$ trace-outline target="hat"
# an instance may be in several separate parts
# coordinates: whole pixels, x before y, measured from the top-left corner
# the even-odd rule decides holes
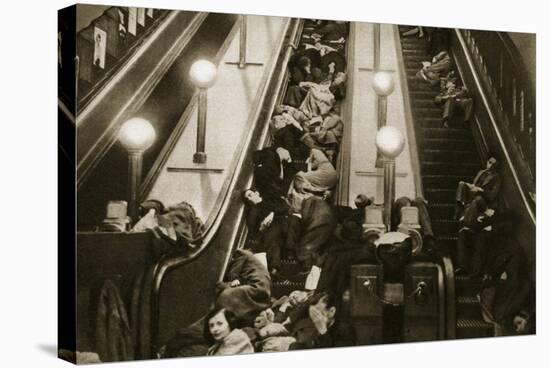
[[[364,194],[360,194],[358,195],[357,195],[354,201],[355,204],[357,208],[364,208],[370,205],[374,202],[374,197],[368,197]]]
[[[360,242],[363,230],[361,225],[354,221],[347,219],[343,223],[338,225],[335,230],[334,235],[340,240],[345,241]]]

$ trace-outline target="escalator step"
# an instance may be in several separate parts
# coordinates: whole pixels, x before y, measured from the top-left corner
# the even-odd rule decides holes
[[[424,140],[423,138],[424,148],[435,149],[457,149],[475,151],[475,145],[473,141],[466,139],[441,139],[429,138]]]
[[[475,163],[461,163],[455,162],[451,164],[448,162],[446,162],[440,157],[437,162],[426,161],[421,164],[422,172],[427,175],[434,174],[438,174],[461,175],[474,177],[479,168],[479,164]]]
[[[489,337],[494,336],[493,326],[490,324],[478,319],[457,319],[457,338],[468,338]]]
[[[424,192],[426,199],[430,203],[436,204],[441,203],[447,203],[454,204],[456,196],[456,191],[452,189],[444,189],[436,188],[434,189],[426,189]]]
[[[454,257],[456,251],[457,237],[447,236],[441,236],[440,237],[438,233],[436,233],[437,237],[436,238],[436,243],[439,250],[445,255],[452,257]]]
[[[424,56],[426,55],[426,51],[422,49],[404,48],[403,49],[403,54],[406,55],[419,55]]]
[[[416,76],[422,61],[431,59],[427,54],[427,39],[419,39],[415,36],[400,38],[408,88],[418,145],[423,187],[426,197],[438,248],[442,254],[453,256],[456,252],[458,236],[458,223],[453,219],[455,208],[455,192],[458,181],[470,181],[480,167],[480,160],[469,126],[457,120],[450,121],[451,128],[443,128],[442,109],[433,102],[439,91],[439,85],[431,85]],[[481,309],[476,296],[481,286],[481,280],[462,276],[455,276],[457,318],[457,338],[468,338],[493,336],[493,326],[481,320]],[[413,28],[400,26],[400,33]]]
[[[440,174],[426,175],[422,174],[423,183],[424,188],[429,188],[452,189],[456,189],[457,185],[459,181],[468,181],[473,178],[463,175],[444,175]]]
[[[470,131],[465,128],[448,128],[439,127],[435,128],[422,128],[423,137],[427,138],[444,139],[464,139],[462,140],[468,139],[471,135]]]
[[[434,233],[440,236],[452,237],[457,234],[458,229],[458,225],[456,221],[452,220],[439,219],[435,219],[435,217],[432,217],[432,225]]]
[[[437,106],[432,98],[415,98],[415,99],[411,101],[413,109],[418,108],[437,108],[441,112],[441,108]]]
[[[430,99],[433,101],[434,97],[438,95],[438,91],[431,90],[427,91],[421,91],[415,90],[417,91],[410,91],[410,96],[415,99],[417,98],[426,99]]]
[[[402,37],[401,42],[402,45],[414,48],[419,48],[426,47],[427,43],[425,38],[420,38],[416,35],[410,35],[412,36],[408,36]]]
[[[410,62],[417,62],[419,66],[419,70],[420,68],[422,60],[423,61],[427,61],[431,58],[426,54],[407,54],[409,55],[404,55],[404,59],[405,63]]]
[[[301,270],[301,268],[298,262],[294,260],[290,260],[284,259],[285,260],[281,260],[281,262],[279,270],[281,274],[286,276],[289,275],[294,275],[298,274]]]
[[[281,281],[276,281],[272,283],[272,296],[275,298],[280,298],[281,296],[288,295],[293,291],[298,290],[304,290],[305,286],[304,282]]]
[[[473,278],[469,276],[463,275],[459,275],[455,277],[455,284],[456,294],[462,296],[466,296],[475,297],[480,292],[482,285],[482,278]]]
[[[430,203],[428,206],[431,219],[444,220],[452,220],[454,215],[455,209],[455,205],[451,203],[451,204],[446,203],[444,204],[438,204]]]
[[[459,319],[473,319],[478,320],[482,319],[481,310],[480,304],[476,296],[459,296],[457,299],[456,310],[458,320]]]
[[[412,105],[412,111],[415,118],[415,119],[432,118],[439,118],[440,122],[439,127],[442,127],[443,124],[442,119],[442,109],[437,107],[434,104],[430,107],[418,107],[414,105],[414,102]]]
[[[422,128],[441,128],[443,127],[442,122],[442,116],[441,114],[436,117],[425,117],[418,122],[417,126],[421,127]]]

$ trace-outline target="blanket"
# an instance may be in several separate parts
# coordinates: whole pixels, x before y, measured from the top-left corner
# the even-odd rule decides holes
[[[248,319],[255,316],[261,311],[270,306],[271,288],[271,279],[268,271],[264,265],[249,251],[237,249],[235,252],[226,274],[225,281],[218,284],[219,293],[216,301],[216,305],[224,308],[234,313],[240,319]],[[233,280],[238,280],[238,286],[231,286]]]

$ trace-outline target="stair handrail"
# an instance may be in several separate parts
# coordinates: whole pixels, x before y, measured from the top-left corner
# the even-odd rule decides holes
[[[536,216],[534,210],[534,202],[520,181],[518,168],[512,159],[510,152],[505,143],[498,121],[497,113],[492,107],[490,101],[490,97],[495,98],[495,89],[488,90],[482,81],[478,69],[480,64],[476,65],[474,57],[478,60],[478,63],[484,59],[479,50],[479,46],[476,46],[473,32],[482,32],[468,30],[454,29],[455,34],[462,49],[463,49],[466,61],[470,69],[477,88],[479,90],[482,102],[487,112],[505,159],[509,167],[530,219],[532,223],[536,226]],[[506,121],[508,117],[504,110],[500,110],[501,115]],[[487,67],[482,67],[486,77],[490,78]],[[529,134],[534,134],[534,121],[532,121],[532,129]],[[495,82],[487,82],[494,87]],[[508,127],[512,125],[508,119]],[[534,167],[531,172],[534,176]],[[502,106],[502,99],[499,105]],[[518,138],[518,146],[520,144]]]
[[[153,334],[157,340],[158,312],[158,307],[160,289],[165,275],[172,269],[190,263],[201,255],[209,245],[219,228],[231,201],[231,195],[234,191],[237,180],[235,180],[245,164],[246,153],[254,142],[251,141],[254,129],[250,129],[237,150],[240,154],[231,166],[231,175],[226,178],[222,188],[222,195],[218,197],[210,216],[205,225],[205,229],[202,235],[190,243],[196,244],[196,248],[192,253],[188,254],[170,257],[164,257],[153,266],[152,276],[153,280],[151,294]],[[287,72],[287,65],[294,51],[289,42],[282,62],[285,72],[278,73],[274,89],[263,88],[261,102],[271,90],[280,92],[274,94],[267,105],[267,109],[257,109],[254,116],[250,121],[257,122],[262,112],[266,117],[259,140],[255,144],[254,149],[262,148],[269,137],[269,126],[268,122],[277,104],[280,100],[280,94],[284,81],[288,79]],[[287,38],[293,41],[297,38],[303,25],[303,19],[289,19],[286,27],[290,30],[290,34]],[[231,255],[227,253],[221,275],[225,272]],[[244,215],[244,203],[237,216],[241,219]],[[272,69],[268,75],[272,75],[277,63],[273,63]],[[248,180],[249,185],[252,185],[252,174]]]
[[[87,150],[79,149],[77,173],[77,188],[81,187],[100,160],[117,141],[116,132],[129,112],[137,110],[151,94],[159,81],[173,63],[181,51],[190,41],[197,30],[210,13],[198,12],[193,17],[191,23],[187,25],[186,29],[177,36],[175,41],[165,47],[166,51],[148,75],[139,81],[139,85],[132,92],[131,96],[111,114],[101,130],[101,134]],[[114,89],[121,85],[130,74],[133,67],[149,53],[157,38],[162,36],[162,33],[171,28],[177,27],[180,11],[171,11],[150,36],[146,38],[139,49],[134,53],[130,57],[118,71],[115,76],[108,81],[87,105],[84,109],[79,109],[76,121],[78,127],[83,127],[97,118],[97,114],[102,112],[101,108]]]
[[[336,168],[338,173],[338,181],[335,200],[336,204],[345,206],[349,205],[349,194],[351,151],[351,128],[353,105],[353,97],[345,99],[341,110],[344,123],[343,135],[341,141],[336,164]],[[355,56],[354,52],[356,27],[355,22],[351,22],[349,29],[348,38],[346,42],[346,56],[347,60],[346,67],[346,92],[345,96],[353,96],[355,67]]]
[[[416,196],[424,197],[422,178],[420,172],[420,164],[417,139],[415,131],[414,122],[411,106],[412,106],[407,79],[406,70],[400,38],[400,34],[398,25],[394,25],[393,28],[394,33],[398,66],[398,73],[401,83],[401,87],[404,107],[405,119],[405,124],[411,161],[411,165],[415,187]]]
[[[94,84],[85,95],[79,95],[76,104],[79,109],[84,109],[87,104],[92,100],[94,96],[98,94],[105,85],[108,80],[112,78],[138,48],[142,45],[145,40],[167,17],[170,11],[155,9],[162,12],[141,34],[139,34],[132,44],[126,49],[123,52],[115,63],[110,66],[110,67],[100,79],[94,82]],[[98,17],[91,21],[89,25],[78,32],[77,38],[91,27],[94,27],[97,20],[102,17],[112,17],[108,14],[114,9],[117,10],[122,7],[116,6],[112,6],[107,9]],[[76,83],[78,87],[79,82],[79,78],[77,78]]]
[[[536,158],[536,96],[535,85],[531,78],[523,59],[507,32],[480,31],[476,30],[456,30],[456,33],[461,35],[464,42],[462,46],[469,51],[472,62],[479,74],[486,93],[494,100],[500,120],[505,122],[509,131],[513,136],[520,153],[530,172],[530,176],[535,180]]]

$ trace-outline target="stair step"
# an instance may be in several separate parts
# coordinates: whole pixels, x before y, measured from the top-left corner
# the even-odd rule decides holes
[[[456,191],[453,189],[442,189],[436,188],[438,189],[428,189],[424,191],[425,196],[426,200],[430,203],[454,203],[456,196]]]
[[[414,47],[419,48],[428,46],[427,45],[427,43],[426,38],[422,37],[418,37],[418,34],[414,34],[416,35],[404,36],[401,35],[401,44],[404,45],[410,45],[410,47]]]
[[[444,175],[440,174],[434,175],[426,175],[422,174],[423,185],[425,189],[435,188],[444,189],[456,189],[457,185],[458,185],[459,181],[467,181],[473,179],[467,176],[461,175]]]
[[[417,91],[410,91],[409,95],[413,98],[412,99],[420,98],[425,99],[430,99],[433,101],[436,95],[437,97],[438,93],[438,92],[434,90],[425,91],[419,90],[415,90]]]
[[[415,63],[411,65],[407,64],[405,64],[405,69],[407,76],[416,76],[416,75],[421,68],[423,66],[419,63]]]
[[[409,60],[404,62],[405,66],[405,71],[407,75],[407,76],[414,77],[422,67],[422,61],[425,61],[423,60]]]
[[[433,91],[439,93],[439,86],[437,85],[432,85],[422,79],[419,79],[416,75],[412,76],[411,75],[407,75],[407,82],[409,87],[409,91]]]
[[[415,121],[420,121],[425,118],[436,119],[434,118],[439,118],[440,122],[439,123],[439,127],[443,127],[442,117],[442,113],[443,115],[442,109],[432,104],[432,106],[417,106],[413,103],[411,107]]]
[[[446,220],[452,220],[454,216],[455,210],[455,204],[438,204],[430,203],[428,206],[431,219]]]
[[[462,163],[456,162],[452,163],[446,162],[440,157],[437,162],[429,161],[424,161],[421,165],[422,169],[422,173],[427,175],[434,174],[442,174],[461,175],[474,177],[476,173],[479,169],[479,164],[475,163]]]
[[[467,150],[475,150],[475,145],[473,141],[468,139],[447,139],[430,138],[423,139],[423,149],[444,149]]]
[[[294,275],[298,274],[301,270],[299,263],[295,260],[282,259],[280,264],[279,271],[282,275],[286,276],[290,275]]]
[[[454,150],[450,149],[421,149],[420,159],[424,162],[435,162],[439,161],[442,162],[446,162],[451,165],[459,163],[476,164],[479,169],[481,166],[479,160],[479,158],[475,152]]]
[[[456,236],[458,229],[458,225],[456,221],[452,220],[443,219],[439,219],[432,215],[430,210],[430,214],[432,221],[432,226],[434,233],[439,236],[443,236],[448,237]]]
[[[420,49],[405,47],[403,47],[402,50],[404,55],[420,55],[425,56],[426,54],[426,50],[424,49]]]
[[[458,296],[456,304],[457,316],[458,319],[473,319],[477,320],[482,319],[481,307],[477,297],[473,296]]]
[[[452,259],[454,259],[454,256],[456,252],[456,249],[457,237],[447,236],[441,236],[440,237],[438,233],[435,233],[436,237],[436,241],[437,247],[443,254],[448,256]]]
[[[304,290],[305,286],[305,282],[283,281],[274,281],[272,284],[272,297],[279,298],[285,295],[289,295],[292,291],[299,290]]]
[[[493,326],[480,319],[458,319],[456,327],[457,327],[457,338],[468,338],[489,337],[494,336]]]
[[[482,278],[473,278],[469,276],[461,275],[455,276],[455,285],[456,295],[465,296],[476,297],[481,290],[482,282]]]
[[[441,111],[441,107],[437,106],[432,98],[416,98],[412,100],[411,99],[412,107],[415,108],[437,108],[438,111]]]
[[[464,128],[449,128],[439,127],[437,128],[422,128],[421,130],[423,137],[427,138],[444,139],[463,139],[468,140],[472,139],[471,133],[468,129]]]
[[[431,58],[426,54],[407,54],[405,55],[404,56],[403,54],[405,63],[409,62],[416,62],[420,64],[423,61],[429,61]]]
[[[441,128],[443,127],[442,122],[442,113],[434,117],[424,117],[420,119],[416,119],[415,122],[416,122],[416,126],[424,129],[425,128]]]

